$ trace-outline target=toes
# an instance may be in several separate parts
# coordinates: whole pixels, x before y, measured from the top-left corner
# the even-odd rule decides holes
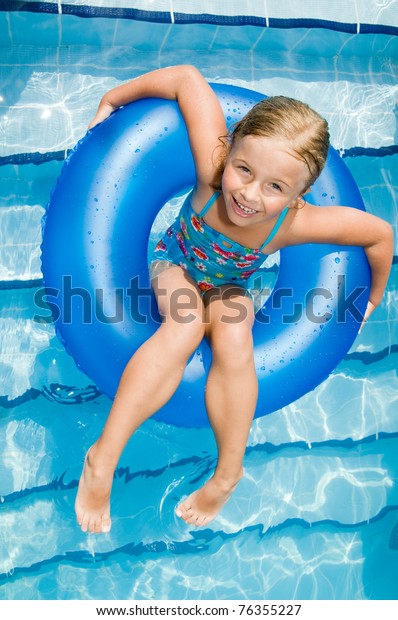
[[[88,531],[89,527],[89,515],[84,514],[79,524],[81,528],[82,532],[86,533]]]
[[[199,517],[198,515],[193,515],[193,514],[185,520],[187,524],[191,525],[195,525],[195,527],[198,523]]]
[[[199,518],[196,524],[198,528],[199,527],[202,527],[208,523],[209,519],[207,516],[203,516]]]
[[[100,517],[96,519],[95,520],[93,524],[93,533],[98,534],[102,532],[102,520]]]
[[[96,523],[95,519],[91,518],[89,518],[87,522],[87,525],[86,532],[91,533],[89,534],[95,533],[95,529]]]
[[[92,534],[96,534],[101,532],[101,519],[99,518],[93,518],[89,520],[88,527],[88,533]]]
[[[206,524],[209,519],[206,515],[199,514],[195,513],[196,514],[192,513],[186,520],[186,523],[197,527],[201,527]]]
[[[96,534],[105,533],[109,533],[111,529],[111,520],[109,516],[101,517],[97,517],[91,518],[89,514],[84,514],[83,517],[77,519],[79,525],[83,533],[92,533]]]
[[[183,513],[192,508],[191,502],[187,500],[185,501],[180,503],[178,508],[180,509]]]
[[[81,511],[77,509],[76,510],[76,519],[79,526],[81,526],[83,521],[84,515],[85,514]]]
[[[176,510],[176,515],[182,519],[186,524],[193,525],[197,527],[201,527],[206,526],[208,522],[212,520],[213,517],[208,515],[199,514],[191,507],[187,508],[184,512],[180,509],[180,505]]]
[[[190,503],[186,502],[182,502],[176,509],[176,515],[181,518],[185,520],[192,512],[192,508]]]
[[[188,509],[188,510],[183,513],[182,512],[181,518],[186,522],[188,522],[188,520],[192,519],[194,515],[194,513],[192,509]]]
[[[205,501],[203,507],[203,496],[200,496],[200,490],[199,493],[195,492],[178,505],[175,511],[176,515],[182,519],[186,524],[193,525],[197,527],[202,527],[206,525],[215,518],[221,506],[220,507],[216,502],[215,511],[213,506],[209,506],[207,511],[202,509],[204,506],[206,510],[206,501]],[[206,500],[206,496],[204,496],[205,500]]]

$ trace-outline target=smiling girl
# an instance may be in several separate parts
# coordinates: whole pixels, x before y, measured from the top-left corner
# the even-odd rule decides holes
[[[189,524],[203,526],[213,519],[231,495],[243,474],[243,458],[257,400],[257,380],[254,363],[252,332],[254,317],[253,303],[247,287],[250,276],[260,267],[267,255],[287,246],[305,243],[328,243],[363,246],[371,269],[372,281],[365,321],[382,298],[392,262],[392,229],[386,222],[370,214],[348,207],[317,207],[306,202],[305,195],[324,167],[329,145],[327,122],[305,104],[287,97],[270,97],[255,105],[228,136],[224,116],[216,96],[202,75],[192,66],[177,66],[151,72],[109,91],[102,99],[91,127],[104,120],[118,107],[145,97],[158,97],[177,101],[186,124],[198,182],[186,199],[178,216],[156,247],[150,263],[151,279],[162,320],[159,330],[138,349],[125,368],[107,421],[100,437],[87,453],[75,505],[77,519],[83,531],[106,532],[111,529],[110,498],[114,472],[124,447],[134,431],[169,400],[179,385],[187,362],[205,336],[212,348],[212,361],[205,392],[206,407],[218,447],[218,462],[212,477],[201,487],[176,507],[176,514]],[[183,310],[182,298],[189,299],[189,309]]]

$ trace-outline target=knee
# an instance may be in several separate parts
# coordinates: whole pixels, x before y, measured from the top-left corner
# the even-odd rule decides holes
[[[169,346],[173,349],[178,349],[189,356],[200,344],[205,334],[205,325],[201,314],[191,313],[191,315],[184,316],[179,320],[172,319],[171,317],[166,317],[161,327],[168,341]]]
[[[210,338],[211,347],[214,361],[225,366],[236,367],[247,364],[253,361],[253,345],[252,328],[251,323],[248,321],[234,324],[219,324],[213,331]]]
[[[158,300],[159,311],[162,317],[162,332],[167,340],[167,345],[174,349],[178,348],[188,352],[189,354],[198,347],[205,334],[204,310],[202,301],[196,292],[187,287],[185,288],[176,289],[164,303],[160,303],[161,299]]]
[[[202,315],[193,315],[185,318],[187,319],[177,324],[176,337],[181,340],[191,343],[193,349],[197,348],[201,342],[204,336],[205,332],[205,326]]]

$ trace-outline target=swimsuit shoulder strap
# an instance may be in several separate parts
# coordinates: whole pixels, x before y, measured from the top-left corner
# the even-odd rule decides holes
[[[277,233],[283,222],[288,212],[288,207],[285,207],[285,208],[280,214],[273,228],[268,236],[259,249],[259,250],[263,250],[263,249],[266,245],[270,243]]]
[[[199,213],[198,215],[201,217],[205,217],[204,216],[209,210],[220,194],[220,191],[216,191],[210,198],[206,203]]]

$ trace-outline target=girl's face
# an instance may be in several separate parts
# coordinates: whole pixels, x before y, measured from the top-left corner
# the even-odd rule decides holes
[[[238,140],[231,150],[228,156],[222,178],[222,189],[228,216],[231,222],[239,226],[247,227],[253,225],[257,225],[271,220],[279,215],[285,207],[291,205],[302,193],[308,178],[308,166],[290,150],[287,142],[283,139],[249,135]]]

